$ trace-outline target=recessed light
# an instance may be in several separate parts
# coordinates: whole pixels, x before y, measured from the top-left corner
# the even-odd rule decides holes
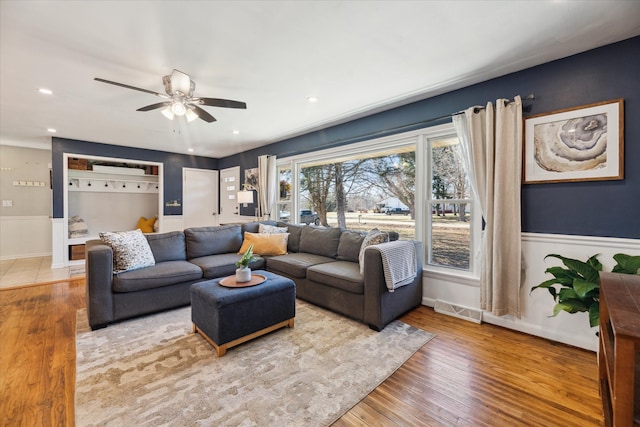
[[[191,153],[195,152],[194,151],[194,149],[192,148],[188,148],[188,150],[187,151]]]
[[[44,88],[39,88],[39,92],[43,94],[50,95],[54,94],[53,93],[50,89]]]
[[[241,132],[239,130],[233,130],[233,134],[237,135]]]
[[[56,129],[52,128],[48,128],[47,131],[51,133],[56,133],[57,131]]]
[[[311,97],[307,97],[307,101],[313,103],[317,102],[318,100],[318,98],[313,96],[309,96]]]

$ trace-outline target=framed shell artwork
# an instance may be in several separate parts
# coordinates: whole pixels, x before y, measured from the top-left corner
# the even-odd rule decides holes
[[[623,98],[526,117],[524,123],[523,176],[523,184],[559,182],[610,180],[623,180],[624,153]]]

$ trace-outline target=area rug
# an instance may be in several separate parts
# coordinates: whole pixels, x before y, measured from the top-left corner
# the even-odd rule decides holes
[[[193,334],[189,307],[119,323],[96,331],[88,329],[85,310],[78,311],[76,402],[76,426],[212,426],[323,426],[330,425],[372,391],[434,336],[399,321],[392,322],[381,332],[372,331],[365,325],[299,300],[296,306],[295,327],[281,329],[228,350],[225,356],[218,358],[213,347],[198,334]]]

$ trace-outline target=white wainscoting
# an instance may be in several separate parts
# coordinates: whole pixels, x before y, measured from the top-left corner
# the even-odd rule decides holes
[[[593,351],[597,351],[596,328],[590,328],[587,313],[570,314],[562,311],[557,317],[551,317],[555,303],[548,291],[540,289],[530,294],[530,288],[553,276],[543,273],[548,267],[561,264],[559,260],[544,257],[549,254],[558,254],[566,257],[584,260],[595,254],[601,254],[597,257],[603,265],[603,271],[610,271],[615,264],[612,256],[617,253],[625,253],[631,255],[640,255],[640,239],[627,239],[529,233],[522,233],[522,247],[525,263],[525,276],[521,289],[521,315],[519,319],[512,316],[495,316],[488,312],[483,312],[483,321]],[[458,280],[454,277],[449,278],[445,275],[425,272],[423,282],[423,304],[431,306],[438,300],[465,307],[479,309],[479,287],[469,280]]]
[[[35,257],[51,255],[51,250],[52,246],[51,239],[51,219],[47,216],[2,216],[0,219],[0,259],[9,259]]]

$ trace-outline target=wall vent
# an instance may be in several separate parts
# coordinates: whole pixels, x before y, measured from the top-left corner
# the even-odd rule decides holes
[[[434,307],[434,311],[455,317],[473,322],[478,324],[482,323],[482,311],[456,305],[439,300],[436,300]]]

